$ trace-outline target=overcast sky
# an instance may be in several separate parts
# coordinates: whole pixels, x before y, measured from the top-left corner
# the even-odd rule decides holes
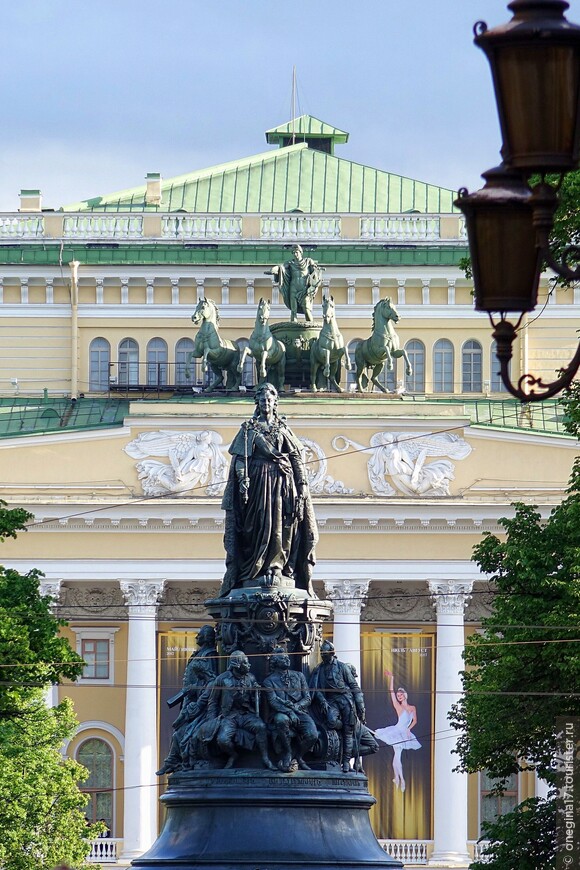
[[[164,178],[267,150],[263,131],[290,119],[292,67],[297,66],[298,114],[308,113],[350,132],[349,144],[336,148],[339,156],[446,187],[480,187],[480,173],[497,164],[500,141],[488,63],[473,43],[472,24],[483,18],[490,27],[510,19],[506,0],[177,0],[6,0],[2,4],[2,131],[0,143],[0,210],[17,210],[20,188],[41,188],[44,207],[53,208],[80,199],[142,184],[146,173],[160,171]],[[580,19],[580,0],[572,0],[571,20]]]

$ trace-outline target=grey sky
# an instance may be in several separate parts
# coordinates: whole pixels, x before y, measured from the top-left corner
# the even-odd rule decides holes
[[[0,151],[0,210],[17,210],[19,189],[40,187],[44,206],[53,208],[79,199],[141,184],[147,172],[160,171],[164,178],[267,150],[263,131],[290,118],[292,65],[297,65],[298,108],[350,132],[350,142],[336,150],[339,156],[446,187],[480,187],[480,173],[498,162],[500,140],[488,63],[472,41],[473,22],[483,18],[491,27],[510,18],[504,0],[294,0],[80,0],[5,0],[3,7],[3,130]],[[580,2],[573,0],[569,19],[580,20]]]

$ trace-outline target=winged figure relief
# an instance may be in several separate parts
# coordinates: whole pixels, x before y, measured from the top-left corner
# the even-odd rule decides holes
[[[393,496],[399,493],[413,497],[437,497],[450,495],[450,484],[454,477],[455,464],[450,460],[462,460],[472,452],[471,446],[461,437],[452,433],[437,433],[421,436],[405,433],[379,432],[371,436],[370,447],[365,449],[372,451],[367,464],[370,485],[376,495]],[[332,446],[340,452],[353,448],[364,451],[365,447],[343,436],[336,436]]]
[[[165,430],[141,434],[124,448],[128,455],[138,460],[136,467],[143,491],[147,495],[162,495],[168,493],[185,493],[197,489],[204,488],[204,494],[211,496],[222,495],[226,485],[228,462],[222,449],[223,439],[216,431],[207,430],[182,432]],[[154,459],[148,457],[161,457]]]

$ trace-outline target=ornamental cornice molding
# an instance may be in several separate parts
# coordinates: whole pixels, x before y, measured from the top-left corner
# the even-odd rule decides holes
[[[35,568],[43,572],[47,580],[62,579],[68,588],[84,588],[96,592],[105,584],[112,584],[107,593],[107,606],[123,605],[121,594],[108,596],[114,586],[119,590],[119,580],[130,582],[137,578],[153,582],[162,577],[172,583],[192,583],[201,584],[221,582],[225,568],[224,559],[90,559],[35,559],[5,560],[5,566],[23,574]],[[400,582],[424,585],[427,580],[454,581],[462,582],[485,581],[485,577],[471,560],[367,559],[356,558],[351,561],[323,559],[318,560],[316,567],[316,581],[322,583],[327,580],[341,580],[346,576],[353,581]]]

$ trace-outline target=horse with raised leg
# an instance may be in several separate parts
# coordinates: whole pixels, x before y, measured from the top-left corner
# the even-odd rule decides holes
[[[261,384],[267,381],[273,384],[280,393],[284,388],[286,357],[286,346],[273,335],[268,324],[270,313],[270,301],[260,297],[257,311],[254,329],[249,340],[249,346],[243,348],[238,367],[238,372],[242,372],[246,358],[249,354],[255,360],[257,383]]]
[[[393,370],[393,358],[405,358],[405,372],[407,376],[412,376],[412,367],[406,350],[400,347],[399,338],[393,326],[400,320],[399,315],[390,298],[386,297],[376,304],[373,311],[372,330],[371,336],[359,344],[355,351],[356,375],[356,391],[365,392],[371,383],[383,392],[387,392],[386,388],[378,380],[386,364],[387,370]],[[367,372],[371,369],[370,379]]]
[[[330,391],[343,392],[340,385],[341,361],[344,357],[344,364],[347,371],[351,371],[351,364],[343,337],[338,328],[335,312],[335,305],[333,297],[324,296],[322,302],[323,325],[318,337],[312,342],[310,352],[311,383],[310,388],[314,392],[321,388],[320,383],[320,373],[325,378]]]
[[[196,335],[192,354],[193,358],[203,358],[203,369],[205,373],[210,369],[214,376],[213,381],[203,388],[202,392],[211,392],[224,384],[224,372],[227,376],[225,387],[227,391],[238,391],[241,381],[241,375],[238,370],[240,351],[238,345],[220,336],[218,327],[219,321],[219,313],[216,303],[204,297],[198,303],[191,322],[201,327]]]

